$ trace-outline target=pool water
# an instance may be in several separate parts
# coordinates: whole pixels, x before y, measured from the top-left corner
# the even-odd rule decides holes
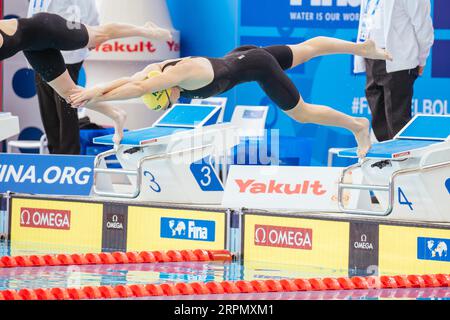
[[[289,266],[281,264],[263,264],[256,262],[242,264],[237,262],[226,263],[218,262],[183,262],[175,263],[135,264],[105,265],[65,266],[32,267],[22,268],[0,268],[0,291],[9,289],[18,290],[25,288],[31,289],[60,287],[64,288],[89,286],[147,284],[179,283],[221,281],[254,280],[296,278],[331,277],[348,276],[348,270],[335,270],[306,266]],[[300,299],[421,299],[450,299],[450,288],[424,289],[368,290],[280,293],[210,295],[202,296],[150,297],[144,299],[228,299],[232,300],[263,299]],[[2,255],[9,251],[8,244],[4,242]],[[42,254],[42,251],[29,250],[26,254]]]

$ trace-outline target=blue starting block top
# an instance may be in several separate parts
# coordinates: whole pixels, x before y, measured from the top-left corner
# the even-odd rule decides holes
[[[217,120],[220,114],[220,107],[214,106],[207,106],[203,105],[199,106],[195,105],[191,105],[177,104],[167,112],[154,124],[154,127],[163,127],[161,126],[175,127],[194,128],[198,127],[205,126],[217,123]]]
[[[396,138],[399,139],[408,139],[431,140],[435,140],[442,141],[446,139],[450,136],[450,116],[438,116],[422,115],[418,115],[407,124],[398,134]]]
[[[368,158],[390,159],[394,159],[403,155],[405,155],[410,151],[422,148],[438,143],[438,141],[426,140],[390,140],[390,141],[374,144],[366,156]],[[350,149],[343,150],[337,154],[341,157],[357,158],[357,148],[352,148]]]
[[[193,129],[175,127],[149,127],[151,128],[142,129],[125,133],[121,143],[122,145],[137,146],[141,146],[150,141],[161,138],[170,136],[178,132],[188,131]],[[114,145],[113,139],[113,135],[108,135],[106,136],[100,137],[93,139],[94,143],[98,144],[109,145]]]
[[[153,127],[132,131],[126,132],[121,142],[122,145],[137,146],[141,146],[153,141],[167,137],[179,132],[192,130],[199,127],[211,125],[216,123],[220,114],[220,107],[214,106],[176,104],[169,110],[155,123]],[[113,134],[96,138],[92,141],[97,144],[110,145],[114,145],[113,138]]]
[[[386,159],[393,159],[409,155],[412,151],[430,146],[431,145],[444,141],[450,136],[450,116],[439,116],[417,115],[398,133],[394,140],[374,144],[366,156],[367,158]],[[343,150],[337,154],[341,157],[357,158],[357,148]]]

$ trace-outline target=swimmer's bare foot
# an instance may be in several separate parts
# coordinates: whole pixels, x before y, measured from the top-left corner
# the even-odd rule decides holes
[[[113,141],[115,145],[119,145],[123,138],[123,134],[125,123],[127,119],[127,115],[124,111],[119,109],[115,109],[114,111],[116,116],[115,115],[114,123],[115,133],[113,137]]]
[[[147,22],[144,27],[144,36],[150,39],[157,40],[169,41],[172,40],[172,35],[170,31],[170,30],[163,28],[159,27],[159,26],[152,22]]]
[[[356,118],[355,121],[357,121],[359,129],[354,132],[354,134],[358,144],[358,148],[357,153],[359,158],[364,158],[367,154],[371,147],[370,132],[370,122],[365,118]]]
[[[359,44],[360,45],[362,49],[361,56],[365,58],[373,59],[378,60],[388,60],[392,62],[393,58],[389,52],[388,52],[384,49],[378,48],[373,40],[368,40],[364,42]]]

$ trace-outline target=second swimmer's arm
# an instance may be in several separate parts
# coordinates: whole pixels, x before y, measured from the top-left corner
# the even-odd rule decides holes
[[[100,96],[95,99],[96,102],[107,101],[126,100],[140,97],[147,93],[155,92],[167,89],[173,87],[178,86],[182,80],[180,76],[171,72],[169,73],[165,73],[153,78],[139,81],[133,81],[123,85],[104,94]]]
[[[154,70],[160,70],[159,64],[153,64],[148,66],[143,70],[130,77],[125,77],[111,82],[106,84],[96,86],[88,89],[75,88],[67,101],[74,107],[80,107],[93,102],[101,100],[99,98],[103,96],[104,94],[133,82],[145,80],[147,77],[148,73]]]
[[[154,70],[160,71],[161,70],[158,64],[152,64],[148,66],[143,70],[137,73],[130,77],[125,77],[118,79],[106,84],[100,85],[96,88],[101,92],[99,93],[104,94],[122,86],[132,82],[134,81],[138,81],[143,80],[147,78],[148,73]]]

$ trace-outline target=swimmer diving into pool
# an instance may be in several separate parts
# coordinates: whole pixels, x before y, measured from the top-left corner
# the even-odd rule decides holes
[[[363,43],[355,43],[328,37],[317,37],[301,43],[293,45],[281,45],[265,47],[249,46],[243,46],[236,49],[221,58],[191,57],[175,60],[170,60],[148,66],[142,71],[130,77],[117,80],[105,85],[100,85],[90,89],[76,88],[68,100],[73,107],[77,107],[105,101],[130,99],[153,94],[153,98],[166,99],[163,108],[167,108],[181,96],[189,98],[205,98],[220,94],[229,90],[240,83],[256,81],[275,104],[291,117],[299,122],[341,127],[350,130],[354,135],[358,144],[358,157],[365,157],[371,146],[369,133],[370,125],[366,118],[355,118],[325,106],[311,104],[304,101],[294,84],[284,71],[304,63],[315,57],[334,54],[351,54],[373,59],[392,60],[390,54],[384,50],[377,48],[374,42],[370,40]],[[122,129],[115,134],[114,142],[119,143],[123,135]],[[116,123],[116,128],[123,129],[124,123]],[[149,105],[150,108],[155,109],[155,105]]]
[[[151,22],[142,27],[119,23],[112,23],[94,27],[66,20],[59,15],[47,13],[37,13],[32,18],[0,20],[0,62],[22,51],[30,64],[42,77],[62,98],[67,99],[71,91],[77,87],[66,68],[65,62],[60,50],[68,51],[86,48],[94,48],[107,41],[114,39],[139,36],[154,40],[171,40],[171,35],[170,31],[159,27]],[[116,123],[121,123],[125,116],[122,111],[105,104],[99,103],[88,107],[109,117]],[[116,127],[116,131],[121,129]]]

